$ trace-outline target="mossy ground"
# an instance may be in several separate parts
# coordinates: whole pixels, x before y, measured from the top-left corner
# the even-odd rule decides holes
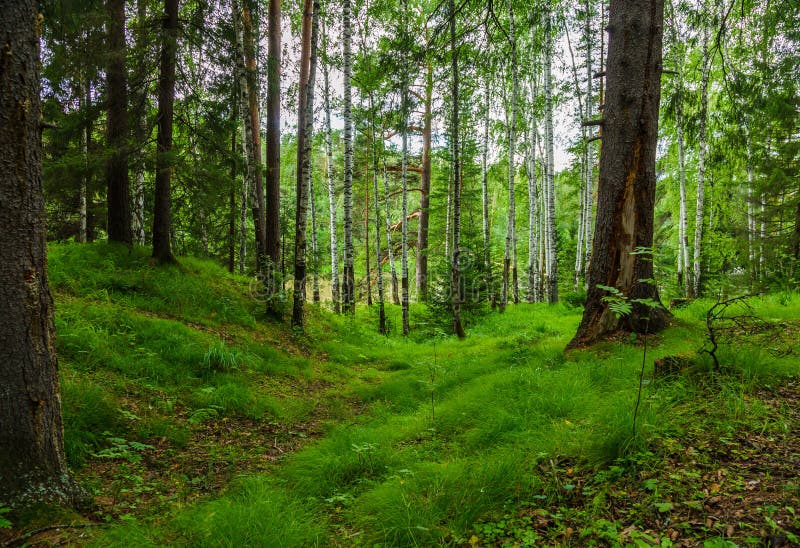
[[[465,342],[441,334],[430,310],[415,307],[413,337],[377,335],[375,311],[360,307],[354,320],[309,307],[308,329],[302,336],[263,315],[263,304],[250,297],[250,282],[203,260],[184,258],[177,267],[152,267],[144,250],[97,244],[50,247],[50,280],[55,293],[68,457],[78,479],[95,495],[96,509],[82,519],[108,526],[48,533],[33,540],[102,546],[183,544],[202,546],[658,545],[795,542],[799,533],[797,387],[800,363],[797,335],[800,297],[789,293],[753,299],[757,313],[771,328],[742,334],[719,350],[724,371],[710,371],[710,361],[700,357],[691,371],[645,384],[635,435],[632,420],[643,350],[641,339],[623,337],[586,351],[563,352],[580,319],[580,309],[567,305],[516,305],[502,313],[472,318]],[[704,341],[701,319],[710,302],[696,302],[677,312],[675,326],[650,339],[644,379],[650,380],[654,357],[694,354]],[[389,306],[391,325],[399,325],[399,310]],[[36,528],[17,520],[18,529]]]

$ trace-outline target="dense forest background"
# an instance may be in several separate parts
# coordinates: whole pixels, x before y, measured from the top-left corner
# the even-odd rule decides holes
[[[109,224],[118,214],[131,215],[131,231],[120,238],[144,245],[152,241],[158,169],[172,172],[170,243],[175,253],[213,257],[239,272],[266,271],[258,257],[266,237],[263,223],[273,224],[271,259],[288,289],[294,272],[298,218],[297,134],[301,5],[284,2],[280,26],[284,37],[278,55],[269,50],[266,5],[185,1],[179,5],[178,29],[168,29],[162,5],[140,0],[110,9],[97,1],[46,2],[43,12],[43,96],[45,161],[44,178],[50,239],[88,241],[110,237]],[[412,300],[448,300],[454,209],[452,74],[447,7],[443,2],[354,2],[347,23],[338,4],[315,5],[311,108],[308,206],[301,205],[308,244],[309,300],[342,301],[348,276],[335,271],[353,264],[354,296],[360,303],[392,299],[398,304],[406,286]],[[460,241],[466,303],[580,299],[593,239],[599,128],[590,124],[603,106],[606,8],[601,2],[465,4],[456,7],[456,42],[458,50]],[[800,247],[800,194],[798,190],[798,63],[797,7],[788,2],[709,2],[671,2],[666,6],[655,235],[656,280],[665,296],[692,296],[734,286],[749,291],[797,288]],[[175,37],[174,141],[168,151],[158,142],[160,70],[171,32]],[[274,59],[280,60],[280,146],[268,146],[267,84]],[[114,205],[114,184],[130,205]],[[279,154],[268,169],[261,159]]]

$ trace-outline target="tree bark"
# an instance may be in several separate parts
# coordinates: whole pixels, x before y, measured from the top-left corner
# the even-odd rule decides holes
[[[242,41],[244,54],[245,76],[247,92],[247,110],[242,114],[249,115],[250,132],[248,136],[252,143],[252,148],[248,148],[252,171],[251,184],[251,202],[256,242],[256,266],[259,273],[266,272],[267,254],[265,204],[264,191],[262,177],[261,139],[259,105],[259,94],[258,73],[255,43],[258,32],[253,20],[251,3],[255,0],[243,0],[241,18],[243,29]],[[266,291],[271,292],[274,288],[268,286]]]
[[[159,82],[158,123],[156,170],[154,219],[153,224],[153,257],[160,263],[174,263],[175,259],[172,252],[171,243],[172,216],[171,203],[171,178],[173,167],[173,161],[171,157],[173,145],[173,124],[175,89],[175,75],[177,51],[178,18],[179,12],[178,0],[165,0]]]
[[[392,289],[392,297],[394,305],[400,305],[399,286],[394,257],[394,253],[392,235],[392,231],[389,184],[387,175],[386,160],[384,155],[383,162],[384,200],[385,200],[386,222],[387,244],[387,253],[390,270]]]
[[[707,155],[707,138],[706,134],[710,64],[708,45],[710,31],[707,26],[703,29],[702,56],[701,97],[699,126],[698,177],[694,243],[692,292],[693,296],[699,296],[701,290],[702,274],[701,264],[703,241],[704,215],[705,180],[705,166]]]
[[[3,51],[0,63],[0,157],[0,305],[0,465],[0,505],[18,506],[44,502],[74,505],[84,502],[84,494],[69,477],[64,452],[52,299],[47,279],[45,207],[42,192],[42,158],[40,132],[38,13],[36,1],[4,1],[0,2],[0,43]]]
[[[281,0],[269,0],[268,15],[268,29],[267,94],[266,149],[266,181],[265,244],[267,288],[272,297],[280,288],[275,278],[280,258],[280,238],[281,234],[280,221],[280,117],[281,53]]]
[[[353,139],[352,116],[352,57],[351,53],[352,39],[351,0],[343,0],[342,6],[343,28],[343,63],[344,91],[343,95],[344,143],[344,241],[344,262],[342,307],[344,313],[355,314],[355,292],[353,230],[352,210],[353,206],[352,184],[353,176]]]
[[[554,150],[552,74],[551,70],[553,41],[551,26],[552,14],[548,11],[546,15],[545,30],[546,34],[545,43],[545,62],[544,66],[545,92],[545,119],[546,161],[545,196],[546,200],[545,210],[546,290],[548,303],[553,304],[558,302],[558,268],[556,242]]]
[[[340,290],[338,270],[338,247],[335,181],[333,170],[332,134],[331,119],[330,91],[329,78],[329,71],[327,59],[328,51],[327,33],[323,19],[322,34],[324,56],[322,65],[324,92],[325,130],[326,164],[326,171],[328,194],[330,245],[331,275],[331,295],[333,308],[335,313],[340,313]]]
[[[536,116],[532,112],[530,123],[530,130],[526,151],[526,169],[528,181],[528,204],[529,208],[528,215],[528,284],[527,301],[531,303],[541,301],[541,295],[540,288],[541,284],[539,258],[539,207],[539,199],[536,164],[536,154],[538,135]],[[535,102],[537,93],[535,79],[531,84],[531,103]]]
[[[129,155],[128,134],[128,102],[125,31],[125,0],[107,0],[108,19],[108,64],[106,68],[107,106],[107,140],[110,153],[106,166],[107,186],[107,228],[109,241],[131,243],[132,238],[128,162]]]
[[[306,285],[306,232],[308,197],[307,191],[310,169],[311,131],[313,127],[313,86],[311,80],[311,58],[314,48],[313,43],[316,39],[315,19],[318,12],[318,1],[304,0],[302,16],[302,26],[298,110],[297,161],[296,208],[295,229],[294,264],[294,287],[292,321],[292,327],[302,328],[304,321],[304,308]]]
[[[430,211],[431,163],[432,117],[433,87],[433,68],[431,59],[426,59],[426,65],[424,107],[422,139],[422,160],[420,211],[416,252],[417,252],[416,283],[419,302],[428,302],[428,260],[429,248],[428,239]]]
[[[659,300],[657,287],[653,282],[652,252],[656,177],[655,164],[662,65],[663,0],[610,0],[609,47],[607,70],[607,94],[603,115],[603,138],[601,146],[598,206],[587,300],[581,324],[568,348],[585,346],[622,327],[638,332],[656,332],[668,324],[670,314],[663,308],[651,308],[634,300],[641,299]],[[617,317],[603,298],[607,293],[597,285],[616,287],[633,305],[632,313],[622,318]]]
[[[491,258],[490,230],[489,209],[488,174],[489,133],[490,117],[490,75],[484,75],[483,136],[481,160],[482,212],[482,227],[483,245],[484,265],[486,280],[487,292],[487,296],[493,309],[496,305]]]
[[[143,0],[137,0],[137,27],[135,35],[135,44],[137,59],[137,65],[135,69],[135,81],[140,90],[135,94],[134,119],[134,141],[136,149],[133,169],[134,169],[132,200],[132,224],[133,240],[140,245],[145,245],[146,241],[145,228],[145,150],[148,138],[148,129],[146,117],[149,101],[148,93],[149,87],[146,82],[149,75],[147,71],[147,56],[148,29],[146,25],[147,13],[147,2]]]
[[[453,150],[453,202],[453,217],[452,228],[453,232],[450,293],[453,318],[453,330],[458,338],[465,338],[466,334],[461,321],[461,303],[462,297],[460,267],[460,231],[461,197],[459,148],[459,89],[458,52],[456,38],[456,17],[454,0],[449,0],[450,40],[452,91],[451,99],[452,103],[451,138]]]
[[[386,322],[385,306],[381,245],[380,207],[379,200],[378,175],[378,167],[379,169],[376,135],[375,114],[375,106],[372,92],[369,96],[371,134],[371,146],[373,173],[373,190],[375,215],[374,219],[375,227],[375,253],[377,281],[379,316],[379,333],[384,334],[388,333]]]

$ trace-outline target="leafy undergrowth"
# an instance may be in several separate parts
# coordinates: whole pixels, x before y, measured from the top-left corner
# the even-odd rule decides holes
[[[653,357],[694,354],[703,344],[702,321],[709,302],[696,302],[679,312],[675,326],[650,340],[643,398],[635,435],[632,426],[643,341],[624,336],[585,352],[562,352],[576,328],[581,311],[567,305],[520,305],[472,320],[466,342],[442,335],[435,312],[416,307],[413,337],[377,336],[375,311],[360,308],[355,318],[332,316],[311,306],[307,333],[301,337],[262,316],[262,304],[249,297],[249,282],[202,261],[185,258],[177,268],[150,267],[143,250],[96,246],[56,246],[50,257],[57,308],[68,455],[78,477],[96,497],[96,508],[80,520],[102,526],[44,532],[35,542],[122,546],[172,545],[213,546],[661,545],[793,543],[798,532],[798,343],[796,338],[800,299],[788,293],[755,301],[756,312],[780,331],[737,334],[736,348],[726,342],[717,354],[726,369],[711,374],[710,360],[698,359],[689,371],[650,383]],[[399,309],[389,306],[390,324],[399,327]],[[29,521],[26,530],[60,520]]]

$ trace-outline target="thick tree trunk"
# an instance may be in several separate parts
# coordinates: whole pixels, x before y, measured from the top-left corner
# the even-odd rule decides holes
[[[178,0],[165,0],[159,82],[158,123],[156,170],[154,219],[153,224],[153,257],[160,263],[175,263],[171,245],[172,214],[171,205],[171,189],[173,134],[173,109],[175,94],[175,75],[177,51],[178,18],[179,12]]]
[[[306,287],[306,232],[308,197],[308,179],[310,171],[311,131],[313,127],[313,86],[310,73],[312,51],[315,56],[316,24],[318,9],[318,1],[304,0],[302,16],[302,27],[298,107],[297,164],[295,235],[294,258],[294,287],[292,321],[292,326],[302,328],[304,321],[304,307]]]
[[[108,18],[108,64],[106,68],[107,108],[107,140],[110,153],[106,166],[107,180],[107,228],[109,240],[119,242],[130,243],[132,239],[128,164],[129,151],[128,140],[128,102],[125,31],[125,0],[107,0]]]
[[[662,63],[663,0],[611,0],[607,76],[607,96],[603,113],[603,138],[601,147],[598,207],[592,258],[589,274],[589,291],[581,324],[569,348],[586,346],[622,326],[637,332],[656,332],[668,324],[670,314],[663,308],[653,309],[634,300],[641,299],[659,300],[657,288],[652,282],[653,274],[652,256],[642,250],[652,251],[655,195],[655,163]],[[615,287],[633,304],[632,313],[624,318],[618,318],[603,299],[607,294],[599,285]]]
[[[328,196],[330,245],[331,277],[331,295],[333,308],[335,313],[340,313],[340,290],[338,268],[338,248],[336,202],[335,182],[333,170],[333,157],[329,75],[327,59],[328,51],[328,46],[326,29],[323,21],[322,33],[323,47],[325,54],[322,66],[324,91],[325,129],[326,169]]]
[[[344,91],[343,95],[344,143],[344,241],[344,262],[342,306],[343,312],[351,314],[355,313],[355,283],[354,268],[353,225],[352,213],[353,203],[352,187],[353,175],[353,139],[352,116],[352,57],[351,53],[352,39],[351,0],[343,0],[342,6],[343,28],[343,55]]]
[[[69,477],[64,453],[52,301],[47,278],[45,210],[41,182],[42,158],[40,136],[39,62],[37,3],[32,1],[1,1],[0,6],[0,42],[3,46],[3,58],[0,64],[0,158],[0,306],[0,474],[0,505],[16,506],[45,502],[73,505],[83,502],[84,494]]]
[[[280,117],[281,53],[281,0],[269,0],[268,15],[268,31],[267,90],[266,153],[265,251],[266,263],[267,288],[272,296],[282,288],[275,278],[280,258],[280,238],[281,234],[280,221]]]
[[[426,59],[426,73],[422,140],[423,138],[422,157],[420,211],[417,242],[416,284],[419,302],[428,302],[428,239],[430,210],[431,160],[432,124],[433,80],[433,67],[431,59]]]
[[[454,0],[449,0],[450,40],[452,91],[451,99],[452,103],[451,138],[453,150],[453,233],[450,288],[453,319],[453,331],[460,338],[465,338],[466,334],[461,321],[461,303],[462,297],[460,267],[460,231],[461,197],[459,146],[459,91],[458,52],[456,40],[456,17]]]

